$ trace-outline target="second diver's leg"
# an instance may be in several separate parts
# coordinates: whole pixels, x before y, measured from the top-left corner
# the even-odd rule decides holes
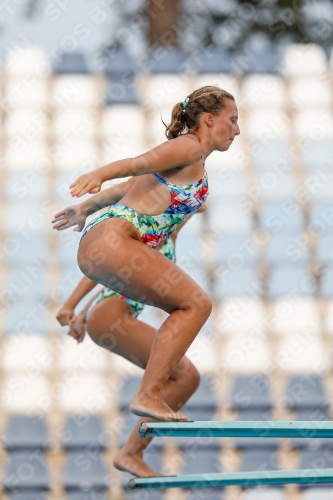
[[[133,317],[130,308],[123,300],[115,298],[106,298],[95,306],[88,317],[87,328],[89,335],[95,343],[125,358],[144,369],[148,361],[152,343],[156,332],[154,328]],[[200,381],[200,375],[192,363],[185,356],[175,368],[165,386],[164,391],[164,401],[176,412],[181,408],[196,390]],[[143,452],[153,438],[139,438],[138,432],[142,421],[156,421],[146,417],[139,419],[126,443],[114,458],[114,466],[121,470],[125,470],[139,477],[159,475],[143,461]]]

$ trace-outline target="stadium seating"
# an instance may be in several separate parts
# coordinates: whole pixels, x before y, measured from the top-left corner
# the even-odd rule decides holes
[[[85,450],[67,452],[67,461],[63,472],[62,481],[62,485],[66,491],[90,491],[94,490],[101,491],[106,491],[110,484],[110,474],[107,469],[101,454],[92,454]]]
[[[10,420],[6,431],[3,437],[3,442],[7,450],[12,452],[25,451],[34,451],[36,448],[45,451],[50,448],[50,438],[44,418],[37,415],[31,417],[20,415],[13,415]]]
[[[205,214],[194,215],[178,236],[176,244],[177,265],[201,286],[213,300],[213,312],[186,354],[201,372],[201,385],[182,410],[192,420],[331,420],[330,396],[331,347],[333,330],[333,174],[333,144],[331,71],[323,48],[312,44],[290,45],[281,52],[271,45],[265,48],[259,40],[244,53],[227,54],[221,47],[192,53],[177,49],[147,50],[141,59],[123,45],[93,54],[79,47],[72,51],[59,50],[56,59],[36,45],[7,49],[0,85],[2,226],[0,232],[1,303],[0,316],[2,334],[0,340],[3,471],[3,495],[13,500],[45,500],[62,497],[66,500],[143,500],[180,499],[179,492],[125,491],[130,474],[113,469],[112,457],[125,443],[139,419],[127,410],[142,378],[142,369],[98,346],[87,336],[80,346],[56,322],[55,315],[83,275],[76,262],[80,232],[52,230],[51,218],[63,208],[90,198],[71,198],[68,187],[77,177],[111,161],[138,155],[166,139],[162,119],[169,124],[171,108],[200,86],[218,84],[236,96],[241,134],[226,153],[215,152],[206,159],[210,193]],[[332,467],[331,440],[309,438],[303,439],[202,439],[196,438],[154,439],[144,455],[152,469],[169,474],[209,472],[224,470],[277,470],[298,460],[299,468]],[[241,500],[289,500],[291,489],[271,487],[242,490]],[[186,500],[237,500],[237,494],[228,490],[181,492]],[[331,488],[314,486],[297,490],[297,500],[325,500],[332,497]],[[148,306],[138,319],[158,328],[167,317],[167,312]],[[278,461],[282,451],[288,460]]]
[[[4,474],[3,485],[5,491],[10,492],[35,491],[42,492],[50,489],[50,480],[49,469],[45,455],[35,450],[33,451],[11,452]]]

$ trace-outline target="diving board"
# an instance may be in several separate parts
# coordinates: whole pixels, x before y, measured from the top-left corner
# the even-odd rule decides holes
[[[130,490],[136,489],[151,488],[155,489],[176,488],[222,487],[235,485],[244,486],[274,485],[291,484],[310,484],[312,485],[333,483],[333,469],[306,469],[302,470],[270,471],[239,472],[231,473],[213,473],[189,475],[177,476],[162,476],[143,478],[134,478],[130,479],[128,486]]]
[[[161,436],[192,437],[234,437],[273,438],[333,438],[333,421],[226,421],[198,421],[196,422],[143,422],[140,427],[138,435],[142,438],[146,437]]]

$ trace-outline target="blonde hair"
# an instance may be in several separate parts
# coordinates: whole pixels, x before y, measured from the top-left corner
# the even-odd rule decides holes
[[[165,133],[168,140],[173,139],[181,135],[189,132],[190,130],[195,131],[198,127],[201,114],[207,112],[217,115],[220,111],[226,107],[226,98],[235,101],[234,97],[228,92],[216,86],[204,86],[194,91],[194,92],[187,96],[188,100],[184,111],[182,102],[177,103],[172,110],[171,122],[168,126],[163,122],[166,127]]]

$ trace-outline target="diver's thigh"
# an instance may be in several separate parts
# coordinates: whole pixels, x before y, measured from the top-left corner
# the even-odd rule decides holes
[[[85,247],[79,248],[78,263],[83,273],[92,279],[136,301],[156,306],[170,313],[177,309],[192,307],[202,308],[211,306],[210,300],[206,294],[196,282],[174,263],[158,251],[149,247],[134,237],[129,235],[131,228],[124,230],[124,225],[132,226],[129,222],[118,219],[108,219],[95,227],[82,239],[89,238],[85,243]],[[104,229],[100,228],[101,237],[94,237],[94,231],[103,225]]]

